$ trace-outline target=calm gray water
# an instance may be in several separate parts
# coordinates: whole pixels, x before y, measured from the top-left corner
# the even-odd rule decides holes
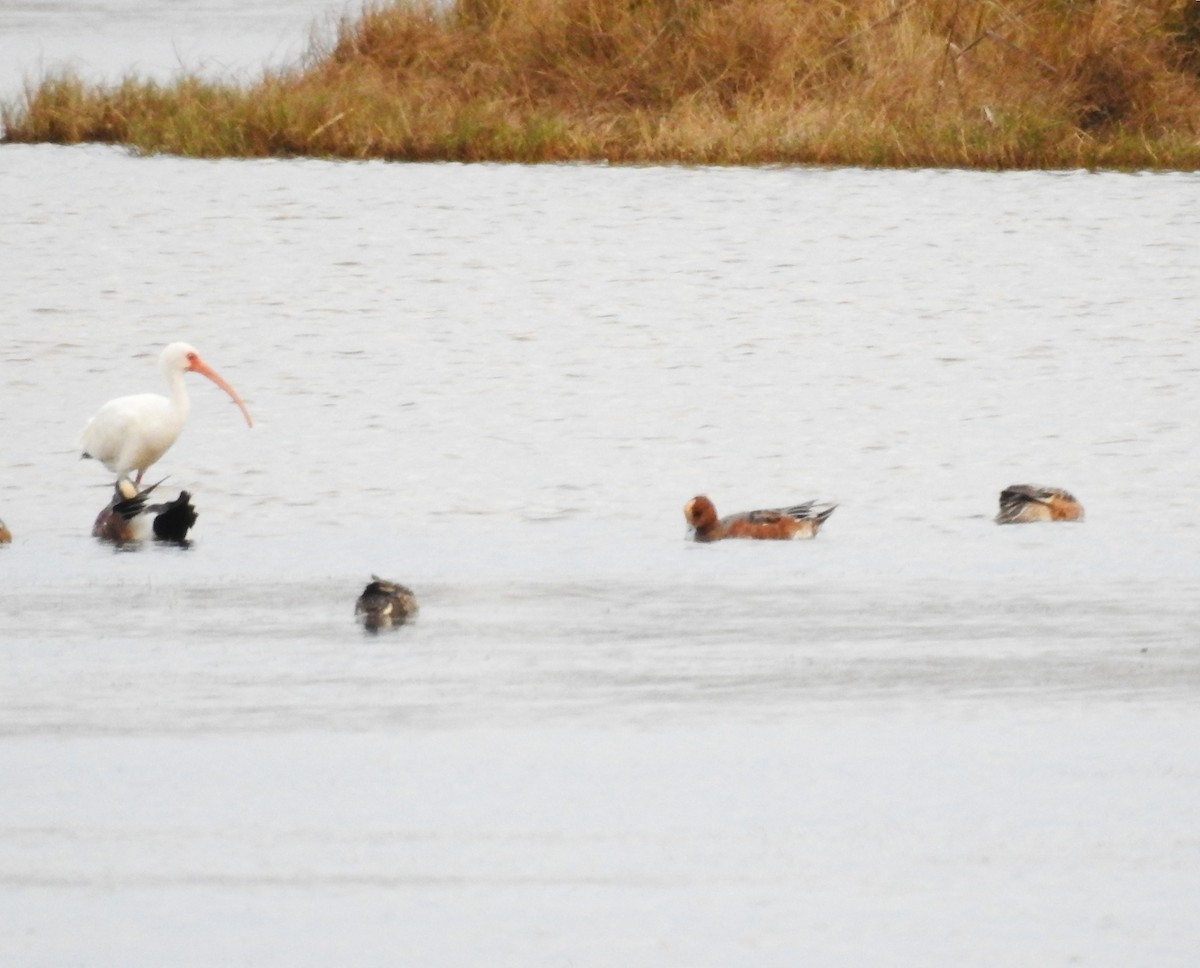
[[[247,79],[257,76],[263,68],[294,64],[315,40],[322,43],[332,37],[340,16],[359,10],[363,4],[338,0],[264,0],[252,4],[215,0],[0,0],[0,97],[14,96],[26,81],[34,82],[45,74],[69,70],[88,79],[110,82],[131,75],[167,80],[181,70],[220,78]]]
[[[2,434],[0,513],[17,538],[0,552],[0,963],[27,965],[1120,965],[1191,965],[1197,948],[1200,538],[1196,526],[1197,176],[208,162],[137,158],[110,148],[0,148]],[[115,553],[87,537],[110,480],[74,446],[82,422],[109,397],[159,388],[156,354],[173,339],[192,341],[248,401],[254,430],[210,383],[190,377],[193,411],[184,435],[155,470],[194,493],[200,516],[193,547]],[[684,541],[683,502],[703,491],[727,512],[818,497],[841,505],[814,543],[695,545]],[[287,11],[246,7],[257,31],[220,9],[105,6],[91,12],[139,52],[161,43],[160,20],[216,24],[201,59],[276,54]],[[1000,528],[991,523],[1000,487],[1023,480],[1070,487],[1089,509],[1083,524]],[[419,622],[391,636],[366,637],[353,625],[353,601],[372,571],[413,585],[423,603]],[[36,5],[0,8],[25,42],[70,47],[75,21]]]

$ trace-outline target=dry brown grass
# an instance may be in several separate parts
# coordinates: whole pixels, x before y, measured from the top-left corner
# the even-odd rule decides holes
[[[902,166],[1200,168],[1200,18],[1194,0],[1025,0],[462,0],[445,6],[419,0],[402,0],[343,23],[326,45],[316,45],[303,64],[241,88],[187,77],[167,86],[131,79],[111,88],[91,87],[69,77],[49,78],[2,112],[7,141],[119,142],[144,151],[210,156],[316,155],[348,158],[719,163],[816,163]]]

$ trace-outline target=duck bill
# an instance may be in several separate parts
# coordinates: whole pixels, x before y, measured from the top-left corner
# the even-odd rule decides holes
[[[253,427],[253,420],[246,406],[234,388],[212,368],[197,356],[192,361],[189,367],[191,371],[202,374],[213,382],[226,392],[243,413],[248,427]]]

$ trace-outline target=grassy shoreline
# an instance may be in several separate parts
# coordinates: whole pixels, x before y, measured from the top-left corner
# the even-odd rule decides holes
[[[301,63],[240,86],[186,75],[167,85],[130,76],[116,85],[89,85],[70,75],[50,76],[0,109],[6,143],[119,143],[141,152],[201,157],[314,156],[345,159],[722,164],[820,164],[894,167],[1200,169],[1200,4],[1193,0],[862,0],[451,0],[398,0],[342,22],[329,42],[316,42]]]

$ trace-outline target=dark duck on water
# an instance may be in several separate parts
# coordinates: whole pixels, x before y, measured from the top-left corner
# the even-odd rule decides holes
[[[396,628],[406,623],[417,614],[419,607],[414,593],[408,587],[373,576],[357,601],[355,611],[356,619],[367,631],[375,633],[383,629]]]
[[[113,497],[108,506],[100,512],[93,526],[93,536],[104,542],[123,545],[140,542],[152,534],[154,540],[186,546],[188,532],[195,524],[198,514],[191,502],[191,495],[185,489],[172,501],[150,505],[147,499],[158,483],[140,491],[135,484],[126,478],[120,478],[116,484]]]

